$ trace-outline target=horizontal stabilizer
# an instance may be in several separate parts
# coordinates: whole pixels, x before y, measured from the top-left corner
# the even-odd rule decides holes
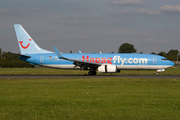
[[[21,55],[18,56],[23,57],[31,58],[31,56],[23,55],[19,54]]]
[[[25,55],[15,53],[11,53],[13,54],[21,57],[31,58],[31,56]]]

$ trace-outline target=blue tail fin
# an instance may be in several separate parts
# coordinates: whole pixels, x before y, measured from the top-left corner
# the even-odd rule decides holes
[[[51,53],[53,52],[49,51],[43,49],[39,47],[29,35],[25,30],[20,24],[14,24],[14,26],[18,42],[21,54],[30,54],[45,53]]]

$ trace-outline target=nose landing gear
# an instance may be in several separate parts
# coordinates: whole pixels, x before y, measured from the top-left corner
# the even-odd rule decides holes
[[[166,70],[164,69],[158,69],[156,73],[156,76],[160,75],[159,74],[159,72],[162,72]]]
[[[160,73],[156,72],[156,76],[160,75],[158,74]]]

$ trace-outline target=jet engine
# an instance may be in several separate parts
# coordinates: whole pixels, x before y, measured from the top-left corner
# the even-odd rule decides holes
[[[98,72],[101,73],[115,73],[120,72],[120,70],[116,68],[118,67],[116,65],[106,64],[104,65],[102,65],[98,67]]]

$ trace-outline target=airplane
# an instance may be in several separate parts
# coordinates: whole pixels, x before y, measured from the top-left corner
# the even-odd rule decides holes
[[[14,24],[15,31],[17,38],[20,50],[19,58],[24,61],[28,62],[33,65],[38,65],[52,68],[67,69],[72,69],[89,70],[88,74],[91,75],[95,75],[97,74],[96,70],[100,73],[116,73],[121,71],[122,70],[157,70],[156,75],[160,74],[158,73],[162,71],[163,71],[167,68],[171,67],[175,65],[174,62],[173,62],[162,56],[151,54],[126,53],[101,53],[103,52],[97,53],[82,53],[80,50],[79,53],[65,53],[59,52],[59,51],[55,46],[54,48],[55,52],[50,51],[40,48],[25,30],[20,24]]]

